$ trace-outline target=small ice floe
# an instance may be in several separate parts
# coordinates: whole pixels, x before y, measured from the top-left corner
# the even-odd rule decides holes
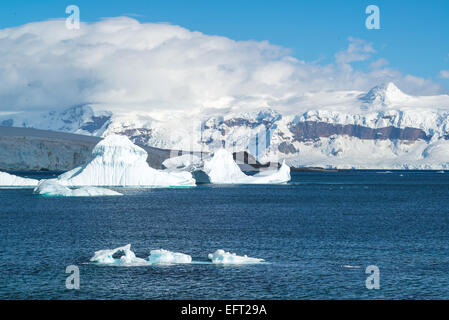
[[[446,172],[442,170],[441,171],[437,171],[437,173],[442,174],[444,174]]]
[[[348,265],[344,265],[341,267],[348,269],[359,269],[362,267],[358,266]]]
[[[131,244],[121,247],[96,251],[94,255],[89,261],[104,265],[121,266],[143,266],[158,265],[181,264],[187,264],[192,262],[191,256],[181,253],[161,249],[159,250],[152,250],[148,259],[136,257],[135,253],[131,249]]]
[[[24,178],[4,172],[0,172],[0,187],[10,187],[17,188],[19,187],[26,188],[26,187],[30,188],[34,187],[38,184],[38,180],[26,178]]]
[[[247,255],[241,256],[239,256],[234,253],[227,252],[221,249],[215,251],[215,252],[208,255],[208,259],[212,261],[212,263],[217,264],[253,264],[257,263],[264,262],[264,259],[248,257]]]
[[[109,189],[97,187],[91,187],[69,188],[60,184],[56,179],[50,179],[48,180],[41,180],[33,191],[33,193],[45,196],[49,196],[74,197],[110,196],[114,196],[123,195],[120,193]]]
[[[148,257],[148,261],[153,264],[176,264],[191,263],[193,258],[189,255],[181,253],[168,251],[169,250],[160,249],[158,250],[151,250],[150,252],[150,256]]]
[[[127,245],[113,249],[107,249],[96,251],[93,256],[89,261],[94,262],[101,264],[110,265],[132,266],[147,265],[150,263],[144,259],[136,257],[133,251],[131,251],[131,244],[127,244]],[[118,254],[123,254],[119,257],[114,259],[114,255]]]

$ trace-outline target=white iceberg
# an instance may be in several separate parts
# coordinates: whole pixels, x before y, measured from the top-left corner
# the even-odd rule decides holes
[[[220,184],[280,184],[285,183],[291,180],[290,171],[290,167],[283,161],[281,168],[278,170],[273,170],[260,173],[253,176],[249,176],[242,172],[241,170],[234,160],[231,153],[224,149],[220,149],[214,153],[213,158],[204,162],[204,171],[209,177],[211,183]]]
[[[189,255],[181,253],[168,251],[168,250],[161,249],[159,250],[151,250],[150,252],[150,256],[148,257],[148,261],[153,264],[178,264],[191,263],[193,258]]]
[[[38,180],[26,178],[24,178],[4,172],[0,172],[0,187],[34,187],[38,184]]]
[[[63,174],[58,177],[60,183],[67,186],[94,186],[149,187],[195,186],[195,181],[190,172],[165,172],[150,167],[146,161],[148,155],[146,151],[132,143],[127,137],[119,135],[110,135],[98,143],[94,148],[92,152],[92,160],[85,165],[74,169]]]
[[[253,264],[257,263],[264,262],[264,259],[248,257],[247,255],[241,256],[239,256],[234,253],[227,252],[221,249],[215,251],[215,252],[208,255],[208,259],[212,261],[212,263],[217,264]]]
[[[144,259],[136,257],[135,253],[131,249],[131,244],[127,244],[127,245],[113,249],[107,249],[96,251],[93,256],[90,260],[91,262],[95,262],[100,264],[115,265],[129,266],[148,265],[149,263]],[[118,258],[114,258],[114,254],[115,255],[119,253],[123,254]]]
[[[213,155],[212,159],[205,161],[204,170],[209,177],[211,183],[245,183],[249,181],[248,176],[243,173],[235,162],[231,153],[224,149],[219,149]]]
[[[61,184],[55,179],[51,179],[47,180],[41,180],[33,191],[33,193],[48,196],[78,197],[95,196],[117,196],[122,194],[118,192],[104,188],[94,187],[89,187],[69,188]]]
[[[163,249],[150,251],[150,254],[147,260],[142,258],[136,257],[135,253],[131,249],[131,244],[130,244],[113,249],[107,249],[96,251],[90,261],[100,264],[123,266],[143,266],[156,265],[179,264],[187,264],[192,262],[191,256],[181,253],[168,251]]]
[[[193,168],[201,166],[202,162],[201,158],[195,155],[191,154],[183,154],[183,155],[166,159],[162,163],[163,167],[167,169],[168,170],[177,170]]]
[[[286,163],[284,159],[281,165],[281,167],[277,170],[269,170],[258,173],[253,176],[252,177],[254,182],[251,183],[266,184],[280,184],[285,183],[291,180],[290,169],[290,168]]]

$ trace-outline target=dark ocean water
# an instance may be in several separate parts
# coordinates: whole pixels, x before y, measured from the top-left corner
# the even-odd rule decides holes
[[[0,299],[278,299],[418,299],[449,298],[449,173],[404,171],[398,172],[352,171],[339,173],[294,173],[291,184],[279,186],[203,186],[192,188],[141,190],[129,189],[121,190],[127,196],[87,198],[48,198],[32,195],[31,190],[0,190]],[[132,267],[101,266],[87,263],[96,250],[119,247],[129,243],[138,257],[147,257],[150,250],[160,248],[190,254],[195,261],[207,261],[207,254],[220,248],[237,253],[265,259],[267,264],[223,266],[208,264]],[[67,265],[77,265],[80,270],[80,290],[68,290],[65,285]],[[365,268],[374,264],[380,269],[380,290],[367,290]]]

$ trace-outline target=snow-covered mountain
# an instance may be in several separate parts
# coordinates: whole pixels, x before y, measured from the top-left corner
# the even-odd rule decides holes
[[[289,165],[298,167],[307,166],[346,168],[372,168],[399,169],[403,168],[436,169],[449,169],[449,95],[427,96],[414,96],[404,93],[391,82],[373,88],[367,92],[351,91],[313,92],[304,94],[298,104],[302,106],[295,112],[283,113],[267,108],[242,112],[225,109],[203,112],[203,118],[186,113],[174,115],[168,119],[138,112],[119,113],[110,111],[107,107],[95,105],[76,106],[63,111],[29,114],[0,115],[0,125],[7,126],[29,127],[97,136],[106,136],[112,133],[127,135],[133,142],[153,147],[191,151],[214,151],[223,146],[231,151],[248,151],[261,162],[286,160]]]
[[[108,111],[96,111],[91,107],[87,105],[80,106],[75,106],[62,111],[52,111],[44,113],[38,112],[19,113],[0,117],[0,126],[21,127],[32,128],[46,130],[58,131],[76,133],[97,136],[101,136],[110,123],[112,113]]]

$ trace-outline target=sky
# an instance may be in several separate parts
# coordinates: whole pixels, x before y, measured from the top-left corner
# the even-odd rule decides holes
[[[76,48],[89,42],[93,49],[91,55],[100,54],[99,43],[92,44],[95,34],[103,34],[100,26],[104,18],[126,16],[135,20],[143,26],[164,23],[181,27],[191,35],[198,31],[206,37],[197,41],[209,42],[215,36],[240,43],[238,48],[231,46],[211,58],[212,63],[205,61],[204,54],[193,53],[207,65],[202,68],[223,67],[219,62],[223,55],[237,57],[222,64],[237,74],[246,73],[278,77],[279,82],[264,81],[269,94],[280,102],[291,98],[291,91],[294,86],[300,87],[299,91],[326,89],[345,89],[366,90],[377,82],[385,80],[394,80],[401,89],[409,93],[426,94],[449,93],[449,0],[424,1],[382,0],[363,1],[351,0],[342,1],[328,0],[305,1],[295,0],[276,1],[232,0],[221,1],[189,0],[141,1],[137,0],[111,1],[74,0],[70,1],[29,1],[17,0],[0,3],[0,31],[5,39],[14,39],[11,35],[27,23],[39,21],[41,27],[33,27],[32,34],[36,29],[33,46],[44,58],[46,50],[63,50],[67,43],[60,39],[59,47],[44,45],[36,40],[51,36],[53,25],[43,23],[50,19],[64,19],[68,16],[65,12],[66,5],[76,4],[80,9],[81,22],[90,24],[89,34],[83,33],[79,39],[73,44]],[[184,95],[192,106],[199,104],[210,105],[217,104],[217,100],[244,95],[260,103],[260,85],[254,90],[249,83],[241,93],[232,88],[222,91],[209,92],[208,97],[199,98],[195,88],[182,88],[177,83],[169,90],[156,90],[155,96],[133,99],[132,103],[139,104],[158,103],[165,98],[162,91],[179,93],[179,98],[167,104],[178,104]],[[47,90],[57,82],[44,84],[31,76],[38,71],[24,68],[32,63],[29,56],[23,55],[21,62],[11,54],[19,49],[31,51],[31,47],[25,45],[29,42],[7,41],[0,50],[0,58],[4,58],[3,71],[18,65],[14,70],[18,77],[28,77],[28,87],[36,85]],[[25,104],[37,106],[62,104],[63,98],[57,97],[48,103],[36,92],[28,98],[19,98],[20,89],[12,79],[9,85],[0,86],[0,94],[5,93],[0,108],[23,108]],[[77,79],[67,79],[67,84],[76,80],[79,88],[80,77],[84,77],[84,85],[104,81],[104,76],[119,76],[122,71],[114,73],[108,70],[115,67],[97,64],[88,70],[93,76],[87,80],[86,71],[73,70],[74,66],[66,66],[54,72],[55,78],[67,72],[78,73]],[[79,99],[73,97],[67,100],[71,103],[120,101],[113,85],[109,89],[104,86],[98,87],[96,93],[77,92]],[[369,5],[377,5],[380,10],[380,30],[368,30],[365,26],[365,8]],[[169,52],[175,57],[193,49],[183,43]],[[313,78],[314,87],[298,80],[306,74]],[[261,63],[249,70],[247,66],[253,58]],[[164,34],[169,38],[178,31],[164,30]],[[142,62],[144,67],[155,68],[155,63]],[[268,72],[266,68],[262,71],[263,64],[275,65]],[[184,81],[193,83],[197,80],[186,77]],[[45,74],[55,71],[49,68],[41,71]],[[339,81],[345,83],[337,86],[329,81]],[[129,41],[134,41],[130,35],[124,37]],[[290,81],[287,85],[283,76],[288,77]],[[143,77],[142,81],[156,81]],[[131,103],[129,99],[124,99],[122,103]],[[106,97],[108,90],[115,93]],[[134,23],[125,22],[129,27]],[[269,58],[265,51],[273,55]],[[126,41],[123,46],[130,46]],[[106,59],[112,60],[109,54]]]

